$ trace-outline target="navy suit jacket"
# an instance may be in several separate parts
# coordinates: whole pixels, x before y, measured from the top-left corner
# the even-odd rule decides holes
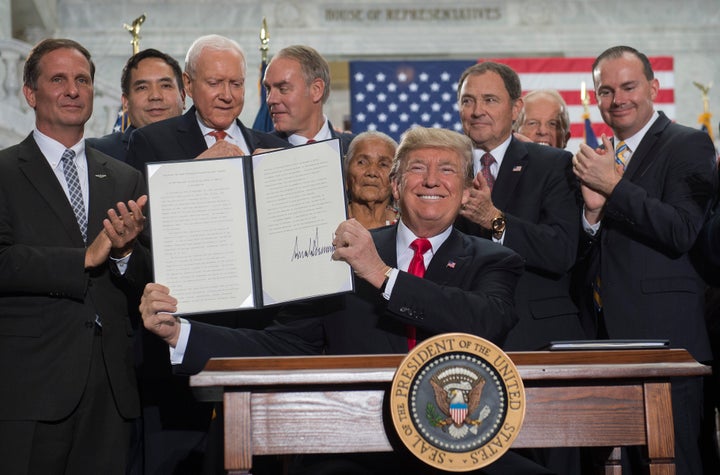
[[[645,338],[669,339],[672,347],[685,348],[699,361],[709,360],[711,356],[704,316],[704,282],[693,265],[690,252],[706,218],[708,210],[716,195],[717,181],[714,146],[705,132],[672,123],[661,111],[660,116],[647,132],[632,157],[623,177],[608,198],[599,232],[593,239],[584,233],[583,255],[595,261],[590,274],[599,268],[602,284],[603,317],[609,338],[630,339]],[[591,295],[586,287],[585,308],[590,309]]]
[[[78,405],[88,379],[96,314],[103,320],[102,341],[105,365],[116,404],[122,417],[131,418],[139,416],[139,405],[132,350],[133,331],[129,315],[129,304],[128,289],[141,290],[148,275],[149,254],[143,246],[136,244],[124,276],[120,276],[114,266],[108,263],[89,271],[84,268],[86,248],[72,208],[56,176],[31,135],[22,142],[0,152],[0,372],[0,420],[58,420],[70,414]],[[142,174],[123,163],[86,146],[89,188],[88,239],[92,240],[102,231],[102,220],[118,201],[126,202],[146,193]]]
[[[446,332],[466,332],[481,336],[499,344],[517,320],[513,309],[512,298],[517,280],[522,271],[522,263],[519,256],[507,248],[453,230],[450,236],[436,252],[423,279],[400,271],[389,300],[383,298],[380,291],[359,278],[354,293],[309,304],[299,312],[285,312],[275,324],[263,330],[229,329],[192,321],[188,345],[179,372],[194,373],[200,371],[210,357],[316,354],[383,354],[408,352],[405,324],[416,325],[419,339]],[[371,231],[380,256],[388,265],[396,266],[396,237],[397,225]]]
[[[185,114],[154,123],[135,130],[130,139],[126,162],[145,173],[145,164],[153,162],[194,159],[208,148],[196,118],[194,105]],[[288,142],[272,135],[246,128],[240,121],[236,119],[238,125],[249,148],[248,153],[252,153],[256,148],[286,148],[290,146]]]
[[[130,136],[135,129],[133,126],[129,126],[124,132],[114,132],[98,138],[90,138],[86,140],[86,144],[93,148],[121,161],[125,162]]]
[[[510,351],[536,350],[553,340],[583,339],[586,335],[581,326],[577,308],[570,296],[570,271],[576,261],[579,232],[580,209],[575,178],[571,170],[571,154],[561,149],[517,140],[513,137],[503,159],[491,196],[495,206],[505,213],[507,222],[503,245],[517,252],[525,261],[525,272],[519,281],[515,295],[515,304],[519,322],[508,335],[503,349]],[[488,231],[464,218],[458,218],[457,227],[471,234],[489,237]]]
[[[340,139],[341,155],[342,153],[343,158],[347,152],[349,145],[356,135],[348,132],[338,133],[333,127],[332,123],[328,120],[328,125],[330,129],[332,138],[336,138]],[[274,130],[269,133],[270,134],[287,141],[288,139],[288,134]]]

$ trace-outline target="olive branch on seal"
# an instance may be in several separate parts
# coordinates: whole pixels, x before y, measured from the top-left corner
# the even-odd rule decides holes
[[[445,418],[438,413],[436,406],[429,402],[426,407],[426,416],[430,423],[435,427],[441,426]]]

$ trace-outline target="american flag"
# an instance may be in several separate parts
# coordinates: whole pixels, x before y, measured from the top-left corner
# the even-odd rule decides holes
[[[350,63],[352,131],[357,133],[369,130],[376,130],[387,134],[396,139],[411,126],[416,125],[462,130],[457,107],[457,81],[464,70],[477,61],[471,60],[463,61],[354,61]]]
[[[478,60],[452,61],[355,61],[350,63],[352,130],[357,133],[366,130],[378,130],[396,138],[413,125],[441,127],[462,131],[457,108],[457,81],[463,71]],[[557,89],[567,103],[571,121],[571,138],[566,149],[575,152],[583,139],[585,126],[580,92],[583,81],[589,91],[593,89],[591,69],[594,58],[580,57],[576,58],[493,58],[488,60],[507,64],[519,74],[524,94],[534,89],[549,88]],[[675,120],[673,57],[649,57],[661,89],[655,102],[656,109],[664,111],[671,120]],[[603,133],[611,134],[610,129],[604,124],[597,108],[594,93],[590,92],[590,122],[597,138]]]

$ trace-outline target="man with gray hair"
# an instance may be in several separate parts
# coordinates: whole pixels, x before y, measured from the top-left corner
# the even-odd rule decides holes
[[[294,145],[334,138],[340,138],[342,151],[344,155],[354,136],[353,134],[337,132],[324,114],[323,108],[330,94],[330,69],[326,60],[312,47],[300,45],[293,45],[282,49],[272,58],[266,70],[263,82],[267,95],[267,103],[275,129],[274,134]]]
[[[524,104],[514,125],[515,131],[529,138],[533,142],[560,148],[565,148],[570,137],[570,120],[566,102],[556,89],[538,89],[527,93],[524,97]]]
[[[200,158],[247,155],[259,148],[283,148],[288,146],[288,142],[273,136],[246,128],[238,118],[244,106],[246,63],[243,51],[235,41],[218,35],[207,35],[196,39],[187,52],[183,80],[186,93],[192,100],[194,105],[183,115],[155,123],[139,129],[132,135],[128,149],[127,162],[144,172],[145,164],[149,162]]]
[[[260,148],[284,148],[290,146],[287,142],[272,135],[246,128],[238,118],[244,106],[246,67],[244,52],[235,41],[218,35],[206,35],[195,40],[187,52],[183,77],[185,91],[195,104],[185,114],[147,125],[134,131],[130,139],[127,156],[127,163],[145,172],[145,163],[200,158],[236,156],[249,154]],[[213,408],[210,404],[197,402],[189,390],[187,378],[173,375],[169,363],[156,355],[168,352],[157,340],[144,335],[142,343],[143,359],[138,370],[143,397],[145,468],[147,473],[200,473],[203,463],[207,463],[204,446]],[[225,313],[204,316],[210,321],[220,325],[233,327],[242,324],[263,325],[262,318],[238,320],[237,315]]]

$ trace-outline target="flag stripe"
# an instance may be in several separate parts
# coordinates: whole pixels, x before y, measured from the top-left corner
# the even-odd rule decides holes
[[[464,69],[476,61],[356,61],[350,63],[351,81],[351,107],[353,131],[380,130],[396,138],[412,125],[437,126],[462,131],[456,101],[457,80]],[[581,84],[585,82],[590,102],[589,110],[592,127],[598,137],[604,133],[610,135],[611,131],[604,123],[597,108],[594,95],[591,69],[594,58],[580,57],[571,58],[493,58],[492,61],[507,64],[517,72],[520,78],[524,94],[534,89],[549,88],[558,90],[567,103],[571,122],[571,140],[567,148],[572,151],[577,150],[577,144],[582,141],[584,132],[584,110],[580,95]],[[656,108],[665,112],[671,120],[675,120],[675,111],[673,57],[667,56],[649,58],[660,86],[655,103]]]

